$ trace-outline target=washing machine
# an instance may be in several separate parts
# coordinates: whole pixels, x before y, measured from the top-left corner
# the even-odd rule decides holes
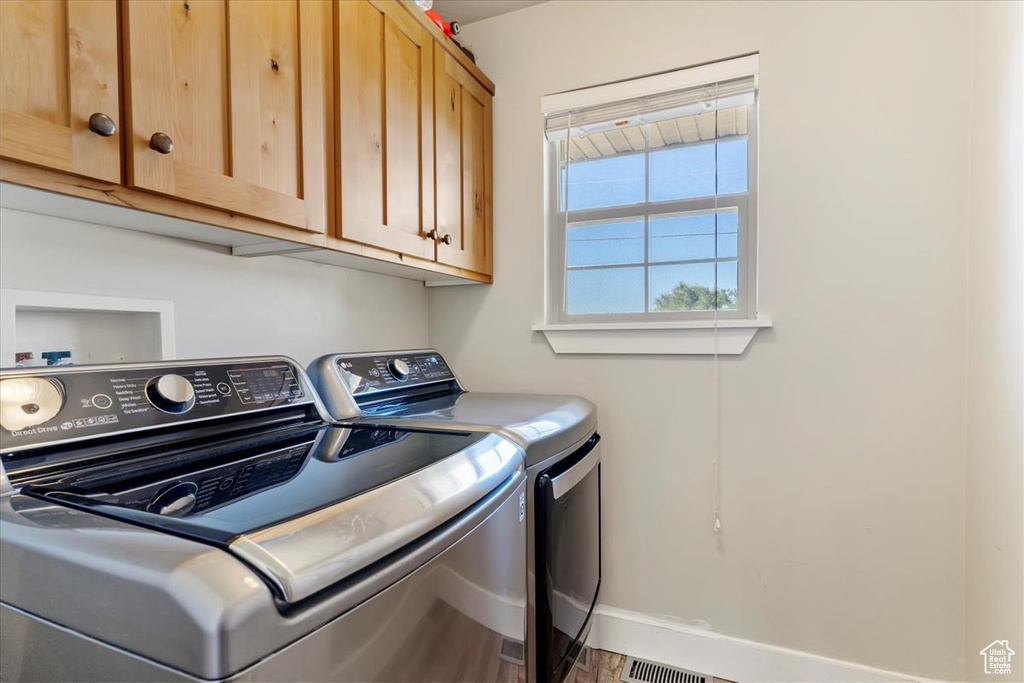
[[[431,349],[326,355],[314,361],[307,369],[331,419],[339,424],[484,431],[505,436],[525,451],[528,482],[527,572],[529,577],[528,638],[521,649],[530,682],[561,683],[583,653],[601,586],[600,437],[597,431],[597,410],[593,403],[578,396],[468,391],[441,353]]]
[[[118,365],[0,370],[0,678],[6,681],[315,681],[514,681],[521,669],[506,651],[525,637],[527,597],[524,452],[503,435],[461,430],[330,424],[303,368],[285,357],[265,357]]]

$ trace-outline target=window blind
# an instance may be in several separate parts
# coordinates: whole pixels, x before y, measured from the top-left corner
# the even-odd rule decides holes
[[[580,137],[675,119],[680,119],[743,106],[753,105],[757,86],[756,77],[750,76],[729,81],[712,83],[682,90],[643,97],[580,109],[549,113],[545,119],[545,133],[548,140],[554,142],[564,140],[568,137]]]

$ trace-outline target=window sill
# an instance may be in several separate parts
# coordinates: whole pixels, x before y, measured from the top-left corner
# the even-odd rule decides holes
[[[532,329],[543,333],[555,354],[712,355],[716,349],[716,334],[714,320],[625,323],[563,323],[534,325]],[[742,355],[759,329],[773,326],[770,320],[758,319],[754,320],[720,320],[717,324],[717,351],[719,355]]]

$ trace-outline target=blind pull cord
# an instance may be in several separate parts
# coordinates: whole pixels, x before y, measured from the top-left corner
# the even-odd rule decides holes
[[[712,499],[713,529],[714,533],[720,533],[722,528],[720,509],[721,475],[720,471],[721,451],[721,413],[720,396],[721,390],[719,348],[719,323],[718,316],[720,291],[718,273],[718,252],[719,162],[718,95],[718,82],[715,87],[714,136],[715,161],[714,168],[715,187],[714,208],[714,249],[715,256],[714,265],[713,328],[713,388],[712,392],[713,408],[713,426]]]

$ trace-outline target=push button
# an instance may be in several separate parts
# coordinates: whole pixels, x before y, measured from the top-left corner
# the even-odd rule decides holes
[[[97,408],[105,410],[111,407],[113,403],[111,398],[108,395],[100,393],[93,396],[91,400],[92,405]]]

